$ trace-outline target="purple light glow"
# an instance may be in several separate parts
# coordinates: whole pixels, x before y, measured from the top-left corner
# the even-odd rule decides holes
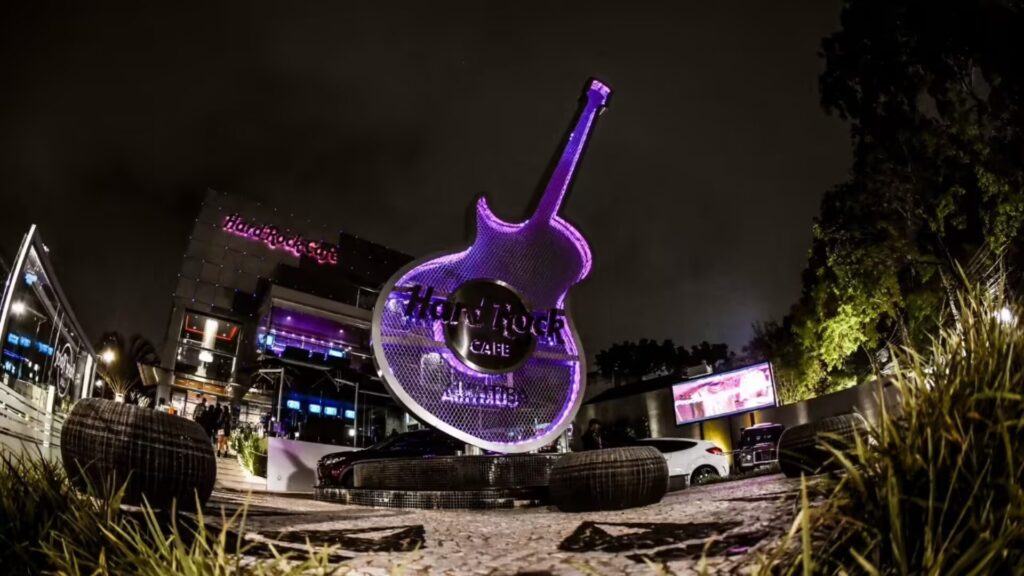
[[[563,309],[570,288],[589,274],[593,258],[586,240],[573,226],[557,215],[573,177],[595,118],[611,91],[595,80],[588,88],[587,100],[534,214],[522,223],[508,223],[496,217],[483,197],[476,202],[476,235],[471,246],[460,252],[414,262],[397,273],[382,291],[374,313],[372,342],[387,387],[402,405],[426,422],[462,440],[493,451],[524,452],[547,445],[563,431],[580,405],[584,383],[585,363],[571,318],[566,314],[560,343],[557,338],[540,338],[532,355],[521,365],[496,374],[483,374],[462,361],[448,348],[441,323],[407,318],[401,302],[410,300],[407,291],[414,286],[431,287],[436,298],[446,298],[467,282],[480,279],[501,281],[520,295],[527,310]],[[497,389],[515,391],[514,401],[481,404],[480,395]],[[472,393],[452,394],[454,386]]]
[[[510,233],[517,232],[525,226],[527,222],[518,223],[514,224],[505,222],[501,220],[490,210],[485,197],[480,197],[477,203],[477,212],[480,218],[486,221],[491,228],[499,232]]]
[[[270,333],[277,335],[283,335],[295,341],[307,341],[338,349],[355,346],[360,347],[366,347],[367,331],[358,327],[344,325],[331,319],[274,306],[264,319],[266,326]]]

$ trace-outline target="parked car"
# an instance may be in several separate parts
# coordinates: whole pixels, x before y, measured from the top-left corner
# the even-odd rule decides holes
[[[759,468],[773,466],[778,463],[778,447],[779,441],[785,429],[783,425],[775,423],[761,423],[742,430],[740,441],[734,455],[734,461],[738,472],[743,473]]]
[[[388,458],[424,456],[449,456],[458,454],[466,448],[464,443],[434,429],[426,429],[399,434],[366,449],[328,454],[319,460],[317,468],[317,486],[352,487],[352,468],[355,463],[368,460]]]
[[[700,485],[713,478],[727,476],[729,472],[728,458],[720,448],[710,441],[684,438],[648,438],[634,441],[630,444],[637,446],[650,446],[659,450],[665,457],[668,465],[670,478],[669,489],[674,490],[690,485]]]

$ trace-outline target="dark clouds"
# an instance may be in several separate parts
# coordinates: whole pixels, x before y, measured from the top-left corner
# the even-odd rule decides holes
[[[522,213],[575,110],[585,77],[599,76],[615,89],[611,109],[601,120],[564,214],[589,237],[596,257],[592,276],[572,294],[574,311],[590,352],[617,340],[645,336],[689,342],[707,339],[742,345],[753,321],[781,315],[796,296],[819,196],[844,176],[850,157],[844,125],[825,116],[816,104],[819,38],[836,28],[839,5],[827,2],[741,3],[523,2],[293,3],[107,4],[104,8],[24,2],[2,8],[0,67],[5,78],[0,96],[0,240],[9,255],[28,222],[39,222],[82,321],[93,334],[111,328],[161,338],[187,232],[207,186],[284,205],[301,202],[338,227],[416,255],[463,243],[465,209],[475,193],[485,191],[497,213],[511,219]]]

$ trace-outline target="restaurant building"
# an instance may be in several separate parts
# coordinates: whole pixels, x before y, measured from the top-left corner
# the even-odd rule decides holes
[[[24,236],[11,263],[4,266],[4,283],[0,301],[0,442],[10,448],[48,455],[59,446],[60,430],[65,416],[76,399],[90,396],[95,382],[97,356],[76,317],[58,281],[49,253],[37,227],[33,225]]]
[[[393,402],[377,375],[369,339],[372,309],[381,285],[411,257],[331,227],[338,220],[246,200],[217,191],[207,192],[187,244],[172,301],[172,307],[159,368],[145,369],[144,380],[187,417],[201,400],[235,404],[239,421],[265,424],[269,415],[283,434],[319,442],[364,445],[413,424]]]

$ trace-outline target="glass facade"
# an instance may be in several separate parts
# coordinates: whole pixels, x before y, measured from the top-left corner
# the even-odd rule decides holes
[[[369,330],[349,322],[344,322],[282,306],[274,306],[262,319],[257,338],[258,347],[260,352],[292,360],[315,364],[350,365],[353,359],[369,354]]]
[[[223,382],[232,381],[236,369],[240,330],[240,326],[236,323],[195,312],[189,311],[185,315],[179,335],[175,363],[175,372]]]
[[[7,311],[0,333],[2,352],[0,360],[0,382],[39,410],[47,410],[51,393],[53,397],[53,411],[59,413],[67,412],[73,400],[89,393],[94,375],[94,357],[46,264],[46,256],[41,242],[37,241],[33,230],[25,239],[19,259],[12,268],[4,294],[4,307]]]

